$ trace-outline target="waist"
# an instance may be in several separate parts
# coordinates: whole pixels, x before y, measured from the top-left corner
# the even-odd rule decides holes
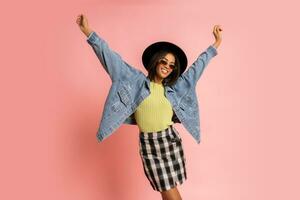
[[[139,136],[141,137],[139,138],[146,139],[154,139],[167,136],[169,134],[173,131],[173,125],[169,125],[168,128],[158,131],[152,132],[146,132],[140,131]]]

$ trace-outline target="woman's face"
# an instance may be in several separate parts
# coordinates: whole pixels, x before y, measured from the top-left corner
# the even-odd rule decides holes
[[[160,79],[164,79],[165,78],[170,74],[171,74],[174,68],[175,64],[175,58],[173,54],[169,53],[167,54],[166,54],[164,58],[160,59],[160,60],[156,67],[156,77]]]

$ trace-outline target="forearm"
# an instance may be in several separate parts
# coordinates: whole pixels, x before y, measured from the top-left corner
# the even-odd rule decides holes
[[[211,59],[215,56],[216,56],[218,52],[217,52],[216,48],[212,45],[210,45],[207,49],[200,54],[196,60],[181,76],[186,80],[192,85],[196,85],[196,84],[204,70],[208,64]]]
[[[119,54],[110,48],[107,42],[98,35],[95,31],[91,31],[90,35],[87,39],[87,41],[94,51],[105,70],[109,75],[112,81],[116,81],[120,79],[122,76],[123,80],[126,77],[131,78],[141,73],[141,72],[132,66],[125,62]],[[88,34],[88,30],[86,33]]]

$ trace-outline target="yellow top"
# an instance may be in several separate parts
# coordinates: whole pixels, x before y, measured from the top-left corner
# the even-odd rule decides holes
[[[173,120],[172,122],[173,111],[172,106],[171,104],[165,96],[164,93],[164,86],[161,84],[150,81],[150,95],[141,102],[137,108],[134,114],[137,124],[141,132],[153,132],[161,130],[168,128],[169,125],[174,124]]]

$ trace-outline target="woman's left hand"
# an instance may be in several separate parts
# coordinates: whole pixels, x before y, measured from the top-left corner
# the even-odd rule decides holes
[[[221,34],[220,32],[222,31],[222,27],[221,29],[220,25],[215,25],[213,31],[214,36],[216,41],[215,40],[214,46],[217,48],[220,44],[222,40]]]

